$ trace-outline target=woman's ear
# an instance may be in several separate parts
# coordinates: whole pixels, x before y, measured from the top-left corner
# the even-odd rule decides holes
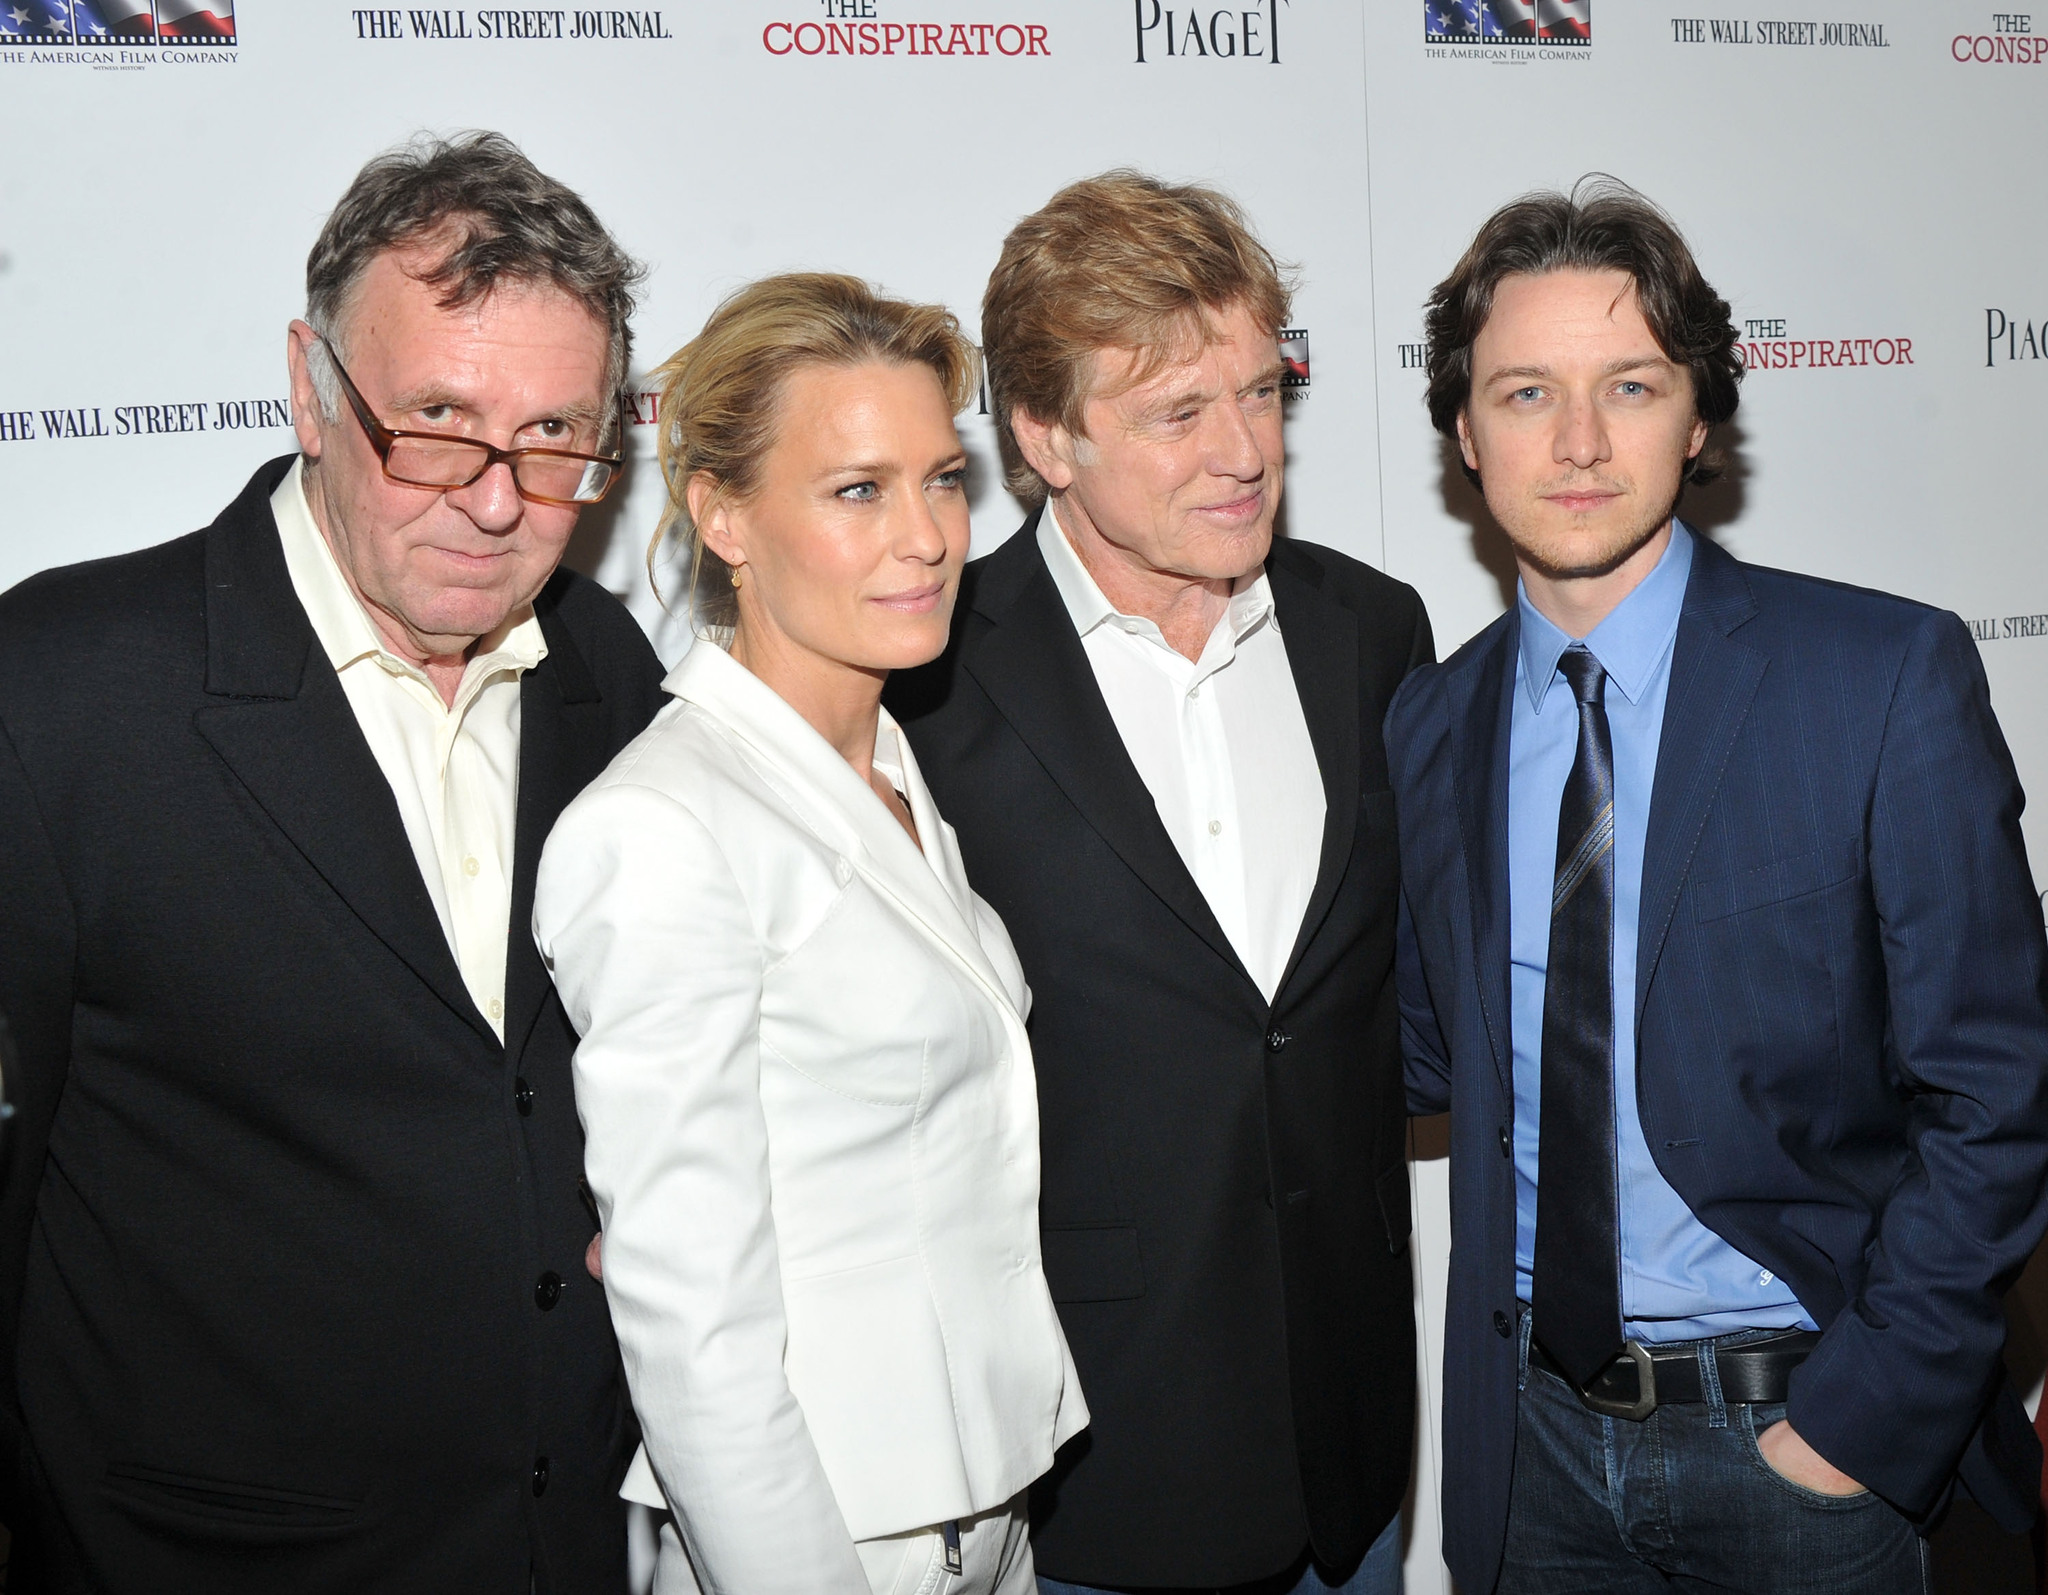
[[[691,521],[703,546],[729,565],[737,567],[747,562],[735,521],[732,500],[709,473],[700,471],[691,476],[685,487],[685,500]]]

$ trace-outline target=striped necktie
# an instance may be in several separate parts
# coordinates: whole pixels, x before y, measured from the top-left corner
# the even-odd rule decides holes
[[[1577,751],[1560,806],[1541,1041],[1538,1195],[1532,1290],[1536,1332],[1546,1350],[1583,1389],[1622,1349],[1617,1206],[1613,985],[1614,825],[1612,744],[1604,703],[1605,670],[1584,646],[1575,643],[1557,661],[1578,707]]]

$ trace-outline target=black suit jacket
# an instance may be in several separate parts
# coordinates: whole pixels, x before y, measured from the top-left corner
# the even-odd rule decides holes
[[[1034,1494],[1034,1548],[1041,1573],[1086,1584],[1224,1585],[1273,1573],[1309,1545],[1330,1565],[1353,1562],[1397,1510],[1409,1479],[1414,1374],[1407,1181],[1393,968],[1399,880],[1380,722],[1398,682],[1433,653],[1426,615],[1414,591],[1337,552],[1276,541],[1266,569],[1327,798],[1320,871],[1289,968],[1271,1006],[1241,964],[1172,843],[1120,738],[1036,541],[1034,521],[996,553],[967,567],[948,654],[891,682],[888,703],[907,728],[941,811],[957,830],[970,880],[1009,926],[1028,976],[1043,1139],[1042,1231],[1045,1267],[1094,1418]]]
[[[624,609],[584,578],[557,572],[535,604],[549,654],[524,677],[505,1044],[474,1007],[436,917],[391,794],[291,586],[268,499],[290,459],[270,462],[209,529],[148,550],[36,576],[0,598],[0,991],[22,1054],[0,1208],[0,1413],[19,1586],[115,1592],[335,1591],[600,1592],[624,1587],[624,1512],[616,1496],[634,1437],[604,1299],[581,1265],[595,1223],[580,1199],[581,1142],[568,1069],[575,1041],[528,931],[536,860],[555,815],[653,715],[660,665]]]

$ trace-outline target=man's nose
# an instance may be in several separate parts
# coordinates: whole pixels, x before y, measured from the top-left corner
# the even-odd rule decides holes
[[[1211,420],[1208,429],[1208,466],[1215,474],[1228,475],[1245,482],[1255,481],[1264,473],[1267,461],[1258,433],[1239,404],[1225,402],[1210,407]]]
[[[1575,397],[1567,401],[1560,415],[1560,422],[1554,445],[1554,457],[1558,463],[1569,463],[1581,469],[1588,469],[1608,459],[1611,453],[1605,422],[1597,404],[1589,397]]]
[[[518,524],[524,513],[523,503],[518,494],[510,463],[501,460],[493,463],[477,480],[462,488],[451,490],[443,495],[447,502],[467,516],[481,530],[492,533],[506,533]]]

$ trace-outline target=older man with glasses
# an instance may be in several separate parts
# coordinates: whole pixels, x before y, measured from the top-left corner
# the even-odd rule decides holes
[[[41,574],[0,600],[0,1001],[19,1042],[16,1137],[0,1191],[0,1485],[19,1578],[60,1591],[620,1591],[627,1575],[620,1484],[633,1439],[605,1302],[582,1262],[596,1225],[580,1193],[581,1140],[568,1077],[575,1038],[526,931],[540,846],[561,807],[649,720],[659,700],[659,662],[621,606],[559,563],[580,511],[613,484],[636,268],[580,199],[495,134],[419,142],[369,163],[329,219],[308,260],[308,309],[287,340],[299,454],[267,464],[209,528],[136,554]]]

